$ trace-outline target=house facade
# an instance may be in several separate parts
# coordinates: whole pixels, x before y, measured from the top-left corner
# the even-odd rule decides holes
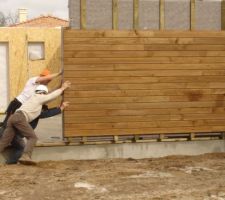
[[[45,68],[47,68],[52,72],[58,72],[61,67],[61,40],[62,26],[68,26],[68,22],[55,17],[49,16],[41,16],[34,19],[24,21],[20,23],[7,27],[0,28],[0,71],[1,69],[0,78],[0,90],[3,91],[1,96],[0,107],[0,111],[2,114],[5,110],[10,100],[17,96],[20,93],[29,77],[36,76]],[[59,79],[50,84],[50,88],[52,88],[59,84]]]

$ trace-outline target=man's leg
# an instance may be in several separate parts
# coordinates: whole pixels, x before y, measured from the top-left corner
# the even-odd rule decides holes
[[[31,158],[32,152],[35,145],[38,139],[34,131],[27,121],[23,113],[22,112],[18,112],[14,114],[17,118],[18,118],[17,123],[14,123],[14,127],[19,131],[19,133],[27,139],[27,142],[24,151],[24,153],[29,155],[30,159]]]
[[[15,131],[13,127],[13,124],[15,120],[14,115],[12,115],[9,119],[7,123],[6,127],[3,134],[2,135],[0,139],[0,153],[3,152],[4,149],[9,146],[15,135]]]

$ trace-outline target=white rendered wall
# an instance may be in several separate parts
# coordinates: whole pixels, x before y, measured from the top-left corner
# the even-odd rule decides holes
[[[8,45],[5,43],[0,43],[0,93],[1,91],[0,100],[0,113],[5,112],[6,109],[8,104]]]

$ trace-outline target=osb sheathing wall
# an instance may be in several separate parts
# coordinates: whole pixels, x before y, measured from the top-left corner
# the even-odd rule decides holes
[[[70,27],[77,29],[81,29],[96,30],[100,29],[129,30],[135,29],[142,30],[157,30],[161,29],[170,30],[187,30],[191,29],[198,30],[221,30],[221,14],[223,18],[224,13],[223,9],[224,5],[224,0],[172,0],[69,0],[69,9]],[[191,25],[191,20],[194,25]]]
[[[0,42],[8,42],[9,52],[9,95],[11,100],[18,95],[22,90],[25,84],[29,77],[37,76],[44,68],[48,68],[52,73],[58,72],[61,67],[61,28],[0,28]],[[30,61],[28,58],[28,53],[27,46],[28,42],[44,42],[45,50],[45,58],[42,60]],[[54,88],[60,83],[60,79],[58,78],[48,85],[50,89]],[[58,103],[59,99],[57,102],[55,100],[54,106]]]

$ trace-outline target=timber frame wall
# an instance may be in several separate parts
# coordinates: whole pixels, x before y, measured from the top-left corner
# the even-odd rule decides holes
[[[72,81],[72,88],[64,93],[64,99],[72,104],[64,113],[64,137],[89,136],[154,134],[173,133],[187,133],[220,132],[225,131],[225,51],[225,32],[164,31],[85,31],[64,29],[63,35],[64,47],[64,79]]]
[[[75,29],[98,30],[107,30],[111,29],[116,30],[191,30],[212,30],[217,31],[225,28],[225,0],[208,0],[206,1],[200,0],[137,0],[69,0],[69,9],[70,27]]]

